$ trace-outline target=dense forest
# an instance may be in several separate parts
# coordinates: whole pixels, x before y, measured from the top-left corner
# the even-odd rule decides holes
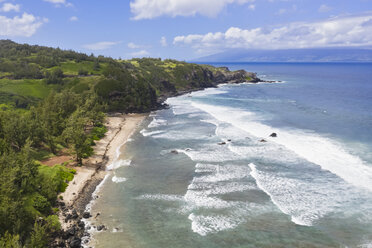
[[[177,61],[146,58],[127,60],[117,60],[101,56],[88,55],[59,49],[15,43],[9,40],[0,40],[0,247],[47,247],[49,242],[61,227],[56,214],[60,209],[54,207],[59,193],[65,190],[68,181],[72,180],[75,170],[64,165],[46,166],[40,161],[66,150],[75,157],[74,165],[82,165],[82,159],[92,155],[94,141],[103,137],[106,131],[103,123],[106,112],[145,112],[158,108],[161,100],[180,92],[214,86],[222,82],[240,82],[258,79],[254,75],[243,71],[231,72],[226,68],[216,68],[211,66],[192,64]]]

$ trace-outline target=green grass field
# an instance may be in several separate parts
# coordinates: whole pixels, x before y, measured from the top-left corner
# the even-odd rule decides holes
[[[28,96],[37,98],[42,99],[46,97],[49,93],[55,86],[50,85],[46,85],[43,81],[44,80],[30,79],[14,80],[4,79],[0,79],[0,92],[12,93],[13,94],[24,96]]]
[[[78,75],[79,70],[83,70],[88,72],[89,74],[94,75],[98,75],[102,74],[103,69],[107,66],[105,63],[100,63],[100,69],[98,70],[93,70],[94,64],[94,62],[90,61],[77,62],[73,61],[69,61],[67,62],[63,62],[58,66],[47,69],[48,70],[50,71],[58,67],[60,67],[63,71],[65,75]]]

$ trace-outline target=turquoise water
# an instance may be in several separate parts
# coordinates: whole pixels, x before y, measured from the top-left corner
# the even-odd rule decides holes
[[[109,227],[107,231],[94,233],[94,241],[90,244],[96,247],[287,247],[372,247],[372,110],[372,64],[219,64],[234,69],[244,69],[257,72],[261,78],[284,81],[276,84],[256,84],[224,85],[216,89],[210,89],[167,100],[171,108],[153,113],[121,151],[117,167],[108,177],[98,193],[99,197],[93,204],[92,211],[102,213],[91,225],[103,224]],[[272,132],[278,133],[276,138],[269,137]]]

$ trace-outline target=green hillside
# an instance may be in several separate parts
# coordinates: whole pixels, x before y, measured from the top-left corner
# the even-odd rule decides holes
[[[74,170],[64,165],[47,166],[42,164],[45,159],[66,154],[75,157],[74,161],[66,162],[80,167],[83,159],[92,155],[95,140],[102,138],[107,130],[104,124],[104,112],[116,111],[125,112],[145,112],[159,108],[162,101],[167,97],[228,82],[235,83],[251,80],[258,80],[254,74],[243,71],[231,72],[226,68],[219,68],[176,61],[146,58],[127,60],[117,60],[100,56],[96,57],[70,51],[39,46],[21,45],[8,40],[0,40],[0,247],[47,247],[60,230],[60,225],[56,213],[59,209],[55,208],[58,194],[64,191],[69,181],[73,178]]]
[[[241,82],[248,80],[255,80],[255,75],[244,72],[230,72],[225,68],[216,68],[211,66],[194,64],[172,60],[153,59],[149,58],[126,60],[117,60],[101,56],[96,57],[71,51],[38,46],[32,46],[25,44],[18,44],[8,40],[0,40],[0,103],[20,108],[28,108],[33,105],[39,100],[43,99],[52,91],[58,92],[69,89],[79,94],[90,90],[96,92],[102,101],[108,105],[108,111],[139,112],[149,111],[158,107],[159,100],[178,92],[214,86],[219,83],[234,80]]]

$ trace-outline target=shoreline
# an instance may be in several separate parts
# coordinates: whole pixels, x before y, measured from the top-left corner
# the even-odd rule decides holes
[[[105,124],[108,130],[104,138],[96,142],[94,149],[94,155],[83,161],[83,167],[76,167],[77,172],[74,178],[66,189],[62,194],[63,200],[58,201],[56,206],[60,208],[59,217],[62,229],[60,233],[55,240],[51,247],[81,247],[90,241],[90,233],[86,229],[85,222],[89,220],[92,216],[90,212],[85,212],[87,207],[93,199],[95,191],[109,173],[106,169],[117,157],[117,149],[120,149],[127,141],[146,117],[149,116],[150,112],[145,113],[127,114],[122,114],[118,113],[110,114],[106,117]],[[154,111],[168,107],[165,101],[171,97],[175,97],[202,90],[209,88],[215,88],[222,84],[239,84],[244,82],[230,80],[219,82],[212,86],[181,91],[159,97],[158,101],[159,105]],[[253,72],[254,77],[252,81],[247,81],[247,83],[256,84],[260,82],[274,83],[276,81],[265,81],[258,78]],[[106,227],[101,226],[102,230]]]
[[[97,187],[110,172],[106,168],[117,159],[117,150],[124,146],[127,141],[142,122],[148,115],[147,113],[143,114],[124,114],[117,113],[106,116],[105,125],[108,130],[105,135],[105,137],[98,141],[94,147],[94,155],[88,158],[83,161],[83,166],[74,168],[76,170],[76,174],[64,192],[59,195],[63,198],[58,200],[56,205],[60,209],[58,214],[61,225],[61,231],[57,236],[51,247],[81,247],[82,237],[88,236],[85,230],[85,224],[83,220],[91,217],[89,212],[85,212],[86,208],[93,198],[93,194]]]

